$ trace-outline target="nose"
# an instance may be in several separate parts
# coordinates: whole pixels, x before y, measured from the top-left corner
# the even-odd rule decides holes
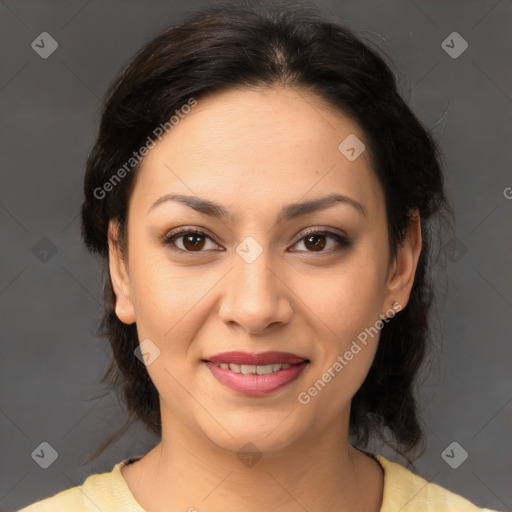
[[[254,261],[249,263],[238,257],[235,261],[235,268],[229,274],[219,313],[220,319],[229,326],[238,325],[252,335],[259,335],[266,334],[269,330],[288,323],[292,317],[293,311],[291,300],[293,294],[287,286],[285,277],[275,268],[271,268],[269,258],[265,256],[268,251],[264,250],[262,254]]]

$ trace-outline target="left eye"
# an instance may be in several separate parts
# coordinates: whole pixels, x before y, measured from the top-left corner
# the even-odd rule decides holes
[[[347,239],[335,233],[327,231],[318,231],[311,231],[298,242],[297,244],[303,243],[305,247],[313,248],[313,250],[308,252],[328,252],[323,250],[326,246],[325,238],[335,242],[334,243],[335,250],[341,248],[350,246],[351,242]]]
[[[187,252],[204,252],[203,250],[207,245],[207,241],[211,242],[215,247],[217,245],[212,238],[202,231],[198,230],[187,229],[167,236],[163,241],[164,244],[174,246],[178,251]],[[327,252],[324,248],[328,245],[325,239],[329,239],[334,243],[334,247],[338,249],[350,246],[351,242],[345,237],[329,231],[316,230],[309,232],[293,245],[303,243],[306,248],[306,252]],[[175,243],[175,241],[181,241],[181,248],[179,243]],[[223,250],[217,249],[213,248],[213,250]]]

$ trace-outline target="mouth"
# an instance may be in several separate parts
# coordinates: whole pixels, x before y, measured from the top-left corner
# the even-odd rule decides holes
[[[220,353],[209,357],[204,360],[218,364],[256,365],[261,366],[273,364],[298,364],[306,360],[307,362],[307,358],[303,356],[287,352],[270,351],[259,353],[254,353],[242,351],[231,351]]]
[[[273,373],[290,368],[292,365],[288,363],[273,363],[265,365],[248,365],[244,364],[242,365],[234,363],[219,363],[221,364],[212,363],[216,366],[223,369],[229,370],[235,373],[240,373],[246,375],[264,375]]]
[[[295,354],[280,352],[268,352],[257,354],[245,352],[226,352],[202,360],[212,375],[223,385],[239,393],[251,396],[264,396],[274,392],[286,386],[297,379],[310,362],[308,358]]]

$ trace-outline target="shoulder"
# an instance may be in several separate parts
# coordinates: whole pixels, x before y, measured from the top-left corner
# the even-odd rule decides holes
[[[71,512],[87,510],[84,506],[84,502],[82,498],[79,486],[62,491],[52,496],[36,502],[21,509],[17,512],[52,512],[55,510],[68,510]]]
[[[383,468],[384,472],[384,491],[381,512],[395,512],[399,510],[403,512],[495,512],[488,509],[479,508],[461,496],[451,492],[438,485],[430,483],[403,466],[393,462],[379,455],[374,455]]]
[[[122,510],[127,506],[136,511],[143,510],[134,499],[121,474],[121,468],[127,461],[125,460],[115,465],[111,472],[93,474],[87,477],[83,484],[63,491],[18,510],[18,512],[53,512],[57,510],[64,510],[68,512],[96,512],[100,509],[115,512]]]
[[[62,491],[48,498],[38,501],[17,511],[20,512],[52,512],[55,510],[69,510],[70,512],[86,510],[84,507],[84,503],[80,493],[79,487],[73,487],[73,488]]]

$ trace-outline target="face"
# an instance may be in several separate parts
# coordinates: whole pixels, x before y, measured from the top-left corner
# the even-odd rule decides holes
[[[418,220],[394,258],[389,254],[384,196],[365,150],[354,161],[337,148],[350,134],[366,144],[365,135],[355,123],[308,92],[278,87],[267,89],[222,91],[203,99],[145,156],[130,200],[128,220],[128,248],[125,260],[111,241],[110,268],[117,299],[116,314],[125,323],[136,322],[139,339],[151,355],[147,370],[160,394],[163,429],[179,426],[221,447],[236,451],[248,441],[263,451],[278,450],[298,441],[316,437],[331,426],[347,428],[351,399],[365,379],[377,349],[376,325],[382,327],[382,316],[392,316],[394,301],[402,308],[407,304],[421,244]],[[288,352],[305,361],[263,376],[237,374],[237,366],[212,368],[208,362],[216,354],[234,351],[259,354],[270,351]],[[335,194],[340,198],[316,208],[298,208],[297,204],[319,200]],[[169,195],[188,196],[196,202],[195,206],[173,199]],[[217,205],[217,209],[198,205],[198,199]],[[111,239],[116,237],[115,224],[111,224]]]

